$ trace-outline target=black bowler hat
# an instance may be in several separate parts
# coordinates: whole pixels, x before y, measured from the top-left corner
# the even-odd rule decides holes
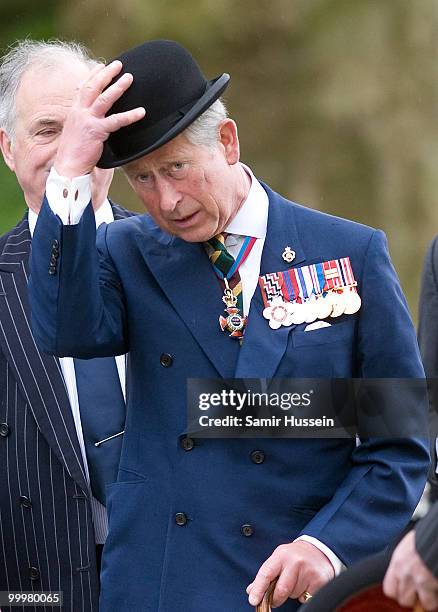
[[[166,40],[148,41],[114,58],[122,61],[123,67],[117,78],[126,72],[132,73],[134,77],[133,83],[129,88],[111,108],[107,115],[126,111],[141,106],[147,110],[144,119],[111,134],[105,143],[102,155],[97,165],[101,168],[109,168],[118,167],[145,155],[160,147],[178,135],[206,110],[223,92],[227,86],[230,78],[226,73],[210,81],[206,80],[197,63],[188,51],[177,42]]]

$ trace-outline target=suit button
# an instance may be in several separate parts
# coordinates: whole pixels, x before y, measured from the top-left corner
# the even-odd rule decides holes
[[[243,536],[247,537],[251,537],[254,533],[254,528],[249,524],[245,524],[241,526],[241,532]]]
[[[7,437],[10,433],[10,428],[8,424],[6,423],[1,423],[0,426],[0,436],[5,437]]]
[[[186,513],[179,512],[175,514],[175,521],[178,526],[185,526],[188,520],[186,515],[184,514]]]
[[[56,274],[56,265],[51,264],[49,268],[49,275],[53,275]]]
[[[30,508],[32,507],[32,503],[30,499],[26,496],[20,496],[19,500],[22,507],[23,506],[25,508]]]
[[[194,448],[195,444],[193,439],[189,437],[186,437],[181,440],[181,447],[186,451],[190,451]]]
[[[169,367],[173,364],[173,356],[167,353],[163,353],[160,357],[160,364],[164,367],[168,368]]]
[[[52,244],[53,249],[59,249],[59,241],[57,239],[53,239]]]
[[[255,450],[251,452],[250,456],[252,461],[256,464],[260,464],[264,462],[265,458],[265,454],[263,451],[259,450]]]
[[[34,581],[39,580],[40,576],[40,573],[38,568],[34,567],[30,567],[29,570],[29,576],[30,580]]]

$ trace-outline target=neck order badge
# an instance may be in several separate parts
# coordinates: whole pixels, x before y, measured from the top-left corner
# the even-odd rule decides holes
[[[219,315],[219,323],[221,330],[230,332],[230,337],[239,339],[243,339],[244,329],[247,322],[247,317],[243,315],[243,301],[242,286],[239,271],[239,269],[248,256],[255,243],[256,238],[252,237],[246,237],[235,260],[225,247],[225,242],[226,234],[219,234],[207,241],[209,256],[216,274],[223,283],[224,287],[224,294],[222,299],[226,306],[225,311],[228,316]]]

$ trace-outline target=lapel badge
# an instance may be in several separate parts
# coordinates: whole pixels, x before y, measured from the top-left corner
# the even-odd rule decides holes
[[[295,259],[296,255],[295,251],[293,250],[288,246],[286,246],[282,254],[282,259],[288,263],[290,263]]]

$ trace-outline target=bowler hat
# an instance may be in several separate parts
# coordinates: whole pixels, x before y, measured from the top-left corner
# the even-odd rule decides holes
[[[391,550],[368,558],[352,566],[332,581],[326,584],[315,596],[300,607],[299,612],[408,612],[413,609],[400,606],[396,601],[385,596],[383,592],[382,583],[391,558]],[[422,610],[421,606],[416,606],[415,611]]]
[[[123,165],[147,154],[162,146],[178,135],[205,111],[223,92],[227,86],[230,78],[226,73],[208,82],[193,57],[183,46],[176,42],[168,40],[152,40],[144,43],[123,53],[116,58],[122,62],[123,68],[115,80],[128,71],[133,74],[134,79],[132,84],[110,109],[107,115],[123,112],[141,106],[147,110],[143,119],[111,134],[105,143],[102,155],[97,165],[102,168],[111,168]]]

